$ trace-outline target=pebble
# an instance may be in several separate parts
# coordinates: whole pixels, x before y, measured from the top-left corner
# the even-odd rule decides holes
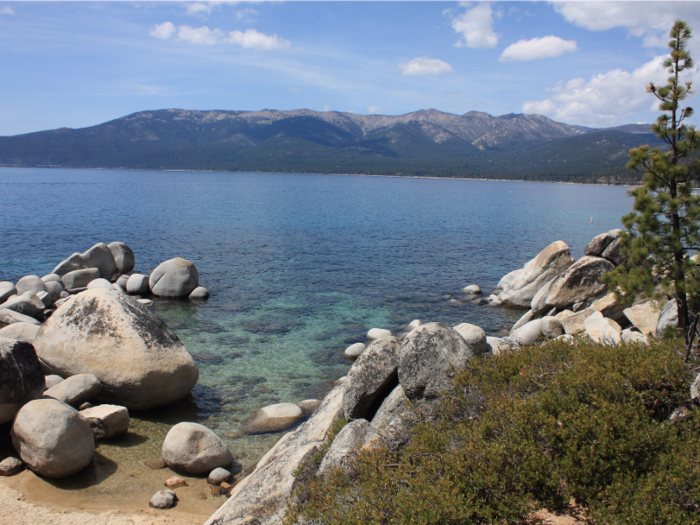
[[[165,463],[162,459],[160,460],[145,460],[144,463],[145,465],[154,470],[157,470],[165,468]]]
[[[169,488],[171,489],[175,489],[180,487],[187,486],[187,484],[186,480],[178,476],[173,476],[165,481],[165,485]]]
[[[15,474],[23,470],[24,466],[23,462],[17,458],[10,456],[0,461],[0,476],[10,476]]]
[[[230,480],[232,476],[231,472],[223,468],[219,467],[213,470],[212,470],[207,479],[207,482],[211,485],[219,485]]]
[[[157,492],[156,492],[148,504],[153,508],[166,509],[172,508],[176,504],[177,498],[174,491],[170,490],[162,490]]]

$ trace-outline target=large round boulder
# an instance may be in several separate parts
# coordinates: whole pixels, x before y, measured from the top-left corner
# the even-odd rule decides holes
[[[399,381],[409,399],[416,400],[423,398],[435,398],[442,392],[450,390],[453,377],[453,368],[464,368],[468,359],[474,357],[474,353],[462,336],[452,328],[442,323],[431,322],[418,327],[409,333],[403,341],[399,359],[398,374]]]
[[[43,325],[35,341],[37,354],[51,372],[66,378],[78,374],[94,374],[104,387],[96,399],[102,402],[125,406],[131,410],[141,410],[165,405],[183,398],[191,391],[199,378],[196,364],[179,339],[159,318],[133,298],[114,291],[95,289],[68,298]]]
[[[230,467],[233,460],[230,450],[214,432],[200,424],[188,422],[182,422],[172,427],[166,436],[162,448],[162,457],[167,466],[181,474],[194,475],[200,475],[207,474],[217,467]]]
[[[0,338],[0,424],[11,421],[21,406],[32,399],[39,397],[43,393],[45,386],[45,378],[33,346],[27,342]]]
[[[31,292],[37,294],[43,291],[48,291],[44,282],[39,276],[35,275],[29,275],[23,277],[17,282],[16,286],[17,294],[20,295],[26,292]]]
[[[57,400],[51,399],[38,399],[29,402],[17,413],[11,429],[12,442],[19,455],[29,468],[40,475],[52,478],[63,478],[79,472],[89,465],[95,452],[95,442],[89,423],[73,408]]]
[[[154,269],[150,276],[149,281],[151,292],[155,295],[165,297],[187,297],[198,285],[198,273],[194,264],[189,261],[178,257],[164,262]]]
[[[120,242],[114,242],[107,245],[114,259],[118,273],[123,274],[130,272],[135,267],[135,255],[131,248],[125,244]]]

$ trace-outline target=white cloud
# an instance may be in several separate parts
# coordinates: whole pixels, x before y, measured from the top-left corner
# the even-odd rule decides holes
[[[186,11],[188,15],[197,15],[203,13],[211,13],[212,8],[224,5],[255,4],[261,4],[264,2],[279,3],[284,0],[209,0],[204,2],[192,2],[187,4]]]
[[[492,48],[496,46],[498,42],[498,36],[493,30],[493,12],[489,4],[480,4],[452,20],[452,27],[456,33],[462,33],[464,40],[460,40],[454,45],[458,47],[483,48]]]
[[[210,30],[206,25],[199,28],[193,28],[187,25],[181,25],[178,29],[178,39],[189,43],[203,45],[213,45],[221,42],[223,38],[223,33],[217,29]]]
[[[441,60],[427,57],[428,56],[415,58],[407,63],[403,63],[399,64],[402,75],[411,76],[418,76],[435,75],[452,72],[453,68],[447,63]]]
[[[237,30],[229,32],[227,37],[221,30],[216,28],[212,29],[206,26],[195,28],[188,25],[182,25],[176,28],[170,21],[154,26],[149,33],[152,37],[167,40],[177,32],[177,39],[184,42],[201,45],[230,44],[235,44],[247,49],[262,51],[282,49],[287,49],[291,47],[290,42],[275,35],[266,35],[253,29],[249,29],[243,32]]]
[[[231,43],[239,45],[245,49],[260,50],[265,50],[288,49],[291,45],[289,41],[279,38],[276,34],[269,36],[252,29],[249,29],[244,32],[237,30],[229,32],[229,36],[226,40],[227,43]]]
[[[567,52],[573,52],[578,50],[577,45],[575,41],[567,41],[555,36],[548,36],[529,40],[521,40],[507,47],[498,59],[502,62],[515,61],[528,61],[559,56]]]
[[[251,8],[246,8],[236,12],[236,17],[245,23],[253,23],[257,21],[252,17],[259,13]]]
[[[15,14],[13,10],[8,6],[4,6],[0,8],[0,15],[13,15]]]
[[[385,109],[381,106],[375,105],[373,106],[368,106],[367,108],[367,112],[370,114],[380,114],[383,109]]]
[[[168,21],[157,25],[152,28],[149,33],[151,37],[152,36],[159,39],[169,39],[176,31],[174,24]]]
[[[595,127],[603,127],[626,123],[636,112],[648,110],[658,111],[658,104],[652,96],[646,92],[646,86],[651,82],[665,85],[668,74],[667,69],[662,65],[667,56],[659,56],[630,73],[619,69],[596,75],[588,81],[582,78],[574,79],[551,88],[552,96],[544,100],[526,102],[523,106],[523,112],[543,114],[558,121]],[[689,71],[688,80],[694,80],[699,76],[696,69]]]
[[[552,2],[554,9],[559,13],[569,22],[581,27],[595,31],[603,31],[618,27],[625,27],[630,35],[638,37],[644,37],[643,44],[648,47],[665,47],[668,42],[668,33],[675,20],[680,19],[686,20],[691,27],[697,27],[700,22],[700,2],[621,2]]]

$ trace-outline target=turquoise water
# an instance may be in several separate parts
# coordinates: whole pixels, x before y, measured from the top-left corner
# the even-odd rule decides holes
[[[344,347],[363,339],[369,327],[396,329],[415,318],[452,324],[468,322],[482,326],[490,334],[499,334],[523,313],[465,301],[459,290],[468,284],[479,284],[487,296],[504,274],[518,267],[554,240],[565,240],[578,258],[590,237],[620,225],[620,216],[632,208],[624,188],[540,183],[289,174],[172,172],[1,168],[0,173],[0,280],[16,280],[25,274],[48,274],[58,262],[99,242],[123,241],[136,252],[136,269],[148,274],[159,262],[178,256],[191,260],[198,268],[201,284],[209,289],[212,297],[205,304],[155,299],[154,309],[181,338],[200,366],[200,381],[191,398],[175,406],[134,416],[157,425],[149,430],[154,452],[168,425],[183,419],[203,422],[224,437],[243,467],[253,464],[280,435],[240,436],[239,424],[259,407],[278,402],[295,402],[323,395],[333,381],[346,373],[350,364],[343,356]]]

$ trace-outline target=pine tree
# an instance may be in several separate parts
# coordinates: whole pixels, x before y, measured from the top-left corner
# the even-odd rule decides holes
[[[700,174],[700,161],[694,158],[693,153],[698,147],[700,136],[693,126],[685,126],[684,121],[694,113],[691,107],[682,108],[680,104],[691,92],[691,82],[681,83],[680,74],[685,70],[693,67],[693,61],[686,47],[692,31],[684,21],[676,21],[670,33],[670,56],[663,64],[671,74],[666,85],[660,86],[650,83],[647,90],[659,99],[662,113],[651,127],[656,136],[667,144],[664,148],[644,146],[630,150],[627,168],[643,173],[642,185],[628,192],[634,199],[633,212],[623,217],[622,221],[627,231],[622,234],[622,254],[627,257],[627,265],[618,267],[606,277],[606,281],[621,299],[629,303],[638,295],[659,299],[664,295],[677,299],[678,327],[685,341],[687,359],[690,354],[697,326],[697,313],[700,306],[700,282],[698,278],[698,263],[691,257],[698,248],[698,232],[700,228],[700,199],[693,191],[693,186]]]

